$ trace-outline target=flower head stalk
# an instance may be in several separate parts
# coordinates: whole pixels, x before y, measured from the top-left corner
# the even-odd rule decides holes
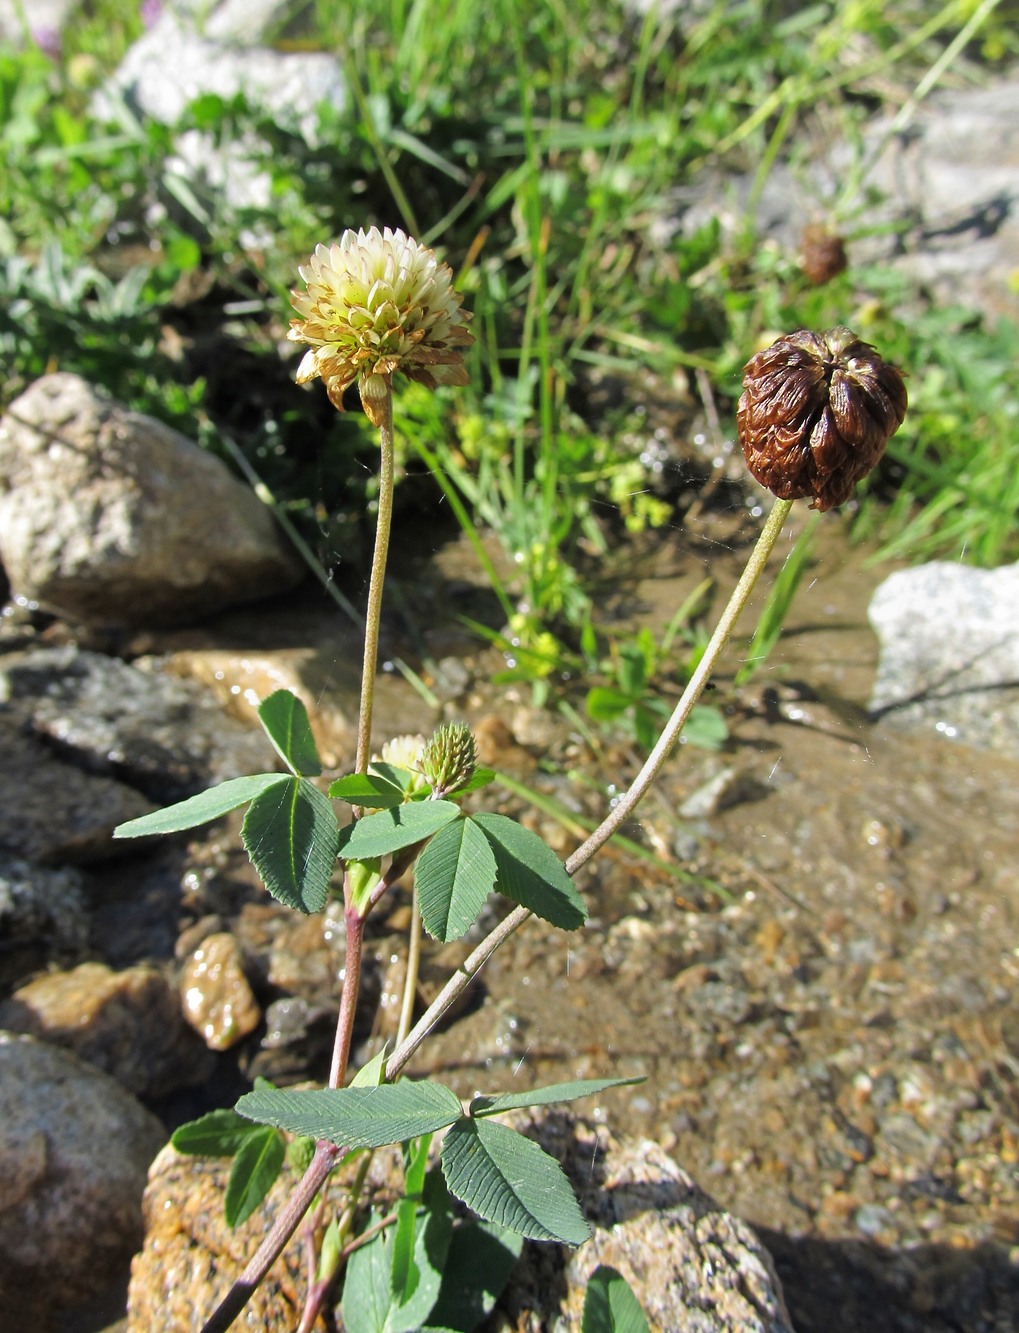
[[[291,291],[292,304],[299,317],[291,321],[288,339],[310,345],[297,370],[298,384],[322,377],[332,404],[342,412],[344,390],[357,382],[365,412],[375,425],[381,425],[379,404],[397,371],[433,389],[439,384],[466,385],[469,380],[460,349],[473,342],[449,266],[440,262],[434,253],[400,231],[373,227],[368,230],[346,230],[335,244],[318,246],[306,265],[298,269],[307,289]]]

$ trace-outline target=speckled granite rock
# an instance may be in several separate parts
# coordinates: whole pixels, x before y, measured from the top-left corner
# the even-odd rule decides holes
[[[557,1333],[579,1333],[588,1278],[600,1263],[617,1268],[633,1287],[652,1328],[667,1333],[793,1333],[771,1257],[750,1226],[715,1204],[660,1146],[649,1140],[618,1140],[603,1126],[593,1126],[559,1110],[544,1115],[522,1116],[514,1124],[537,1139],[545,1150],[562,1162],[593,1228],[592,1240],[570,1254],[559,1247],[528,1245],[500,1305],[508,1311],[512,1327],[534,1333],[546,1328]]]
[[[168,1144],[152,1163],[144,1196],[145,1244],[133,1261],[129,1297],[128,1333],[193,1333],[208,1317],[248,1261],[292,1184],[293,1176],[285,1171],[260,1209],[245,1223],[231,1231],[223,1217],[223,1197],[231,1165],[230,1160],[181,1156]],[[300,1247],[291,1246],[271,1271],[269,1278],[255,1293],[239,1326],[265,1333],[291,1333],[298,1320],[303,1292],[302,1256]]]
[[[588,1277],[600,1262],[614,1265],[631,1281],[653,1328],[664,1333],[793,1333],[770,1257],[750,1227],[716,1206],[657,1144],[644,1140],[622,1141],[564,1112],[547,1114],[522,1115],[514,1122],[562,1162],[594,1227],[593,1239],[571,1255],[560,1246],[528,1244],[489,1327],[528,1333],[577,1333]],[[213,1308],[249,1256],[284,1198],[286,1173],[270,1194],[265,1212],[231,1233],[222,1221],[222,1196],[230,1166],[223,1161],[182,1157],[168,1146],[153,1163],[145,1196],[146,1242],[133,1264],[129,1333],[190,1333]],[[246,1328],[291,1330],[302,1291],[298,1250],[280,1260],[248,1309]],[[391,1199],[399,1171],[391,1154],[377,1154],[367,1184],[367,1198]]]

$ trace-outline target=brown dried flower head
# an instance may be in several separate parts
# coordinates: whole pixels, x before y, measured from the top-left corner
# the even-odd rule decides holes
[[[844,271],[848,265],[848,259],[843,238],[828,229],[825,223],[808,223],[802,230],[800,249],[800,268],[807,280],[814,286],[822,285]]]
[[[783,337],[752,358],[745,368],[742,393],[737,410],[738,433],[749,469],[757,480],[781,499],[812,497],[811,507],[823,511],[846,502],[857,482],[879,462],[887,442],[903,422],[908,398],[901,373],[847,328],[837,327],[821,335],[804,330]]]
[[[306,265],[298,270],[308,289],[291,291],[292,303],[300,318],[291,321],[288,339],[310,345],[296,373],[299,384],[321,375],[333,406],[342,411],[344,390],[357,381],[365,409],[374,422],[372,405],[380,382],[398,371],[432,389],[438,384],[464,385],[469,381],[460,348],[473,342],[453,281],[452,271],[430,250],[400,231],[372,227],[368,232],[347,230],[335,244],[318,246]]]

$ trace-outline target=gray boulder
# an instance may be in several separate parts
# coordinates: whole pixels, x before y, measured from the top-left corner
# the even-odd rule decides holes
[[[275,769],[278,759],[263,731],[225,714],[217,700],[195,682],[70,646],[34,649],[11,657],[0,669],[0,696],[8,706],[11,720],[19,723],[32,743],[40,743],[89,775],[102,775],[142,791],[153,800],[165,804],[237,775]],[[146,812],[147,807],[119,817],[115,822]]]
[[[142,1235],[141,1203],[148,1166],[166,1137],[161,1123],[107,1075],[65,1052],[28,1038],[0,1032],[0,1289],[3,1293],[3,1327],[15,1330],[45,1328],[53,1312],[71,1307],[122,1278]]]
[[[0,991],[50,961],[66,959],[75,960],[83,955],[89,940],[89,918],[84,882],[80,872],[72,868],[46,869],[17,858],[0,853]]]
[[[988,571],[946,562],[935,562],[893,574],[877,588],[867,613],[881,643],[878,672],[870,704],[871,712],[892,722],[932,730],[953,739],[1019,756],[1019,564]]]
[[[57,373],[37,381],[12,404],[0,422],[0,556],[16,597],[89,625],[130,626],[191,622],[219,609],[289,589],[302,578],[302,567],[281,539],[265,506],[216,458],[161,422],[126,408],[73,374]]]
[[[23,733],[11,717],[0,712],[0,740],[4,761],[0,771],[0,852],[38,862],[88,864],[127,850],[125,845],[113,842],[112,833],[117,825],[150,812],[153,807],[139,792],[112,778],[86,772],[62,760],[36,738]]]

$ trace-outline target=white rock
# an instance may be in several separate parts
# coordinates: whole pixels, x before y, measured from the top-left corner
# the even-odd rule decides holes
[[[867,612],[882,645],[878,673],[870,705],[871,711],[892,721],[932,729],[948,737],[1019,755],[1019,564],[992,570],[979,569],[948,562],[935,562],[893,574],[878,587]]]

